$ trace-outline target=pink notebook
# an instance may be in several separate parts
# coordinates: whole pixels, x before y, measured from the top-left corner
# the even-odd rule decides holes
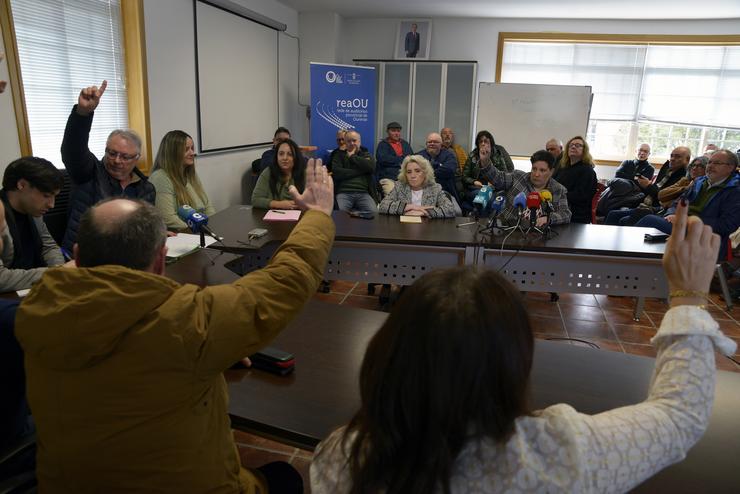
[[[298,221],[301,214],[301,210],[272,210],[272,209],[267,212],[263,218],[264,221]]]

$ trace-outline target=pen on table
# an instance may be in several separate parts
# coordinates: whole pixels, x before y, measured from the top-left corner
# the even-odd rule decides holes
[[[68,250],[62,247],[60,249],[66,261],[73,259],[71,254]]]
[[[281,214],[287,214],[283,211],[277,210],[271,210],[272,213]]]

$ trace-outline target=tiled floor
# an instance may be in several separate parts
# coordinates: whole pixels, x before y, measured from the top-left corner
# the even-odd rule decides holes
[[[649,342],[650,338],[654,335],[668,307],[663,301],[656,299],[646,299],[644,314],[639,321],[633,321],[632,314],[635,302],[633,298],[580,294],[561,294],[558,302],[552,304],[548,293],[529,292],[525,298],[531,317],[534,333],[537,338],[569,338],[573,340],[563,340],[563,344],[590,346],[595,344],[604,351],[616,351],[654,357],[656,352]],[[303,475],[308,493],[308,469],[312,453],[235,430],[235,438],[238,444],[243,464],[254,466],[277,460],[289,461]],[[327,302],[374,310],[382,310],[377,296],[368,296],[366,284],[333,281],[330,293],[317,293],[314,298]],[[726,335],[737,341],[740,348],[740,304],[727,313],[720,297],[714,294],[710,297],[708,310],[715,318]],[[740,366],[717,353],[717,369],[740,372]],[[733,359],[740,362],[740,349]]]

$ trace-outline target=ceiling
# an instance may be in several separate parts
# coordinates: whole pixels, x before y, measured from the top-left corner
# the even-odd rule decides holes
[[[455,2],[450,0],[277,0],[299,12],[334,12],[345,18],[419,18],[456,17],[574,19],[645,19],[649,20],[666,19],[721,19],[740,18],[740,0],[589,0],[459,0]]]

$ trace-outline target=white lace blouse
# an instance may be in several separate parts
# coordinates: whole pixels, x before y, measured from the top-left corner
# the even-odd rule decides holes
[[[734,353],[735,343],[720,332],[717,324],[706,311],[692,306],[679,306],[668,311],[663,319],[660,329],[652,341],[659,350],[648,398],[640,404],[618,408],[595,415],[582,414],[565,404],[554,405],[536,413],[516,420],[515,433],[504,445],[485,438],[466,444],[455,463],[450,484],[453,493],[477,493],[584,492],[603,493],[628,491],[667,466],[683,459],[690,447],[696,443],[707,427],[714,397],[715,377],[714,345],[725,354]],[[333,433],[318,446],[310,472],[313,494],[347,492],[351,484],[346,467],[346,455],[338,440],[344,428]]]

